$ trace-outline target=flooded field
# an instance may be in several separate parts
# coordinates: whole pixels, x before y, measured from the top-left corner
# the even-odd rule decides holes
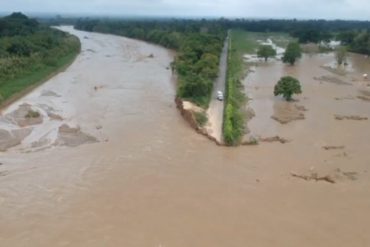
[[[160,47],[115,36],[74,31],[66,26],[64,29],[80,37],[82,44],[82,53],[71,67],[4,111],[3,116],[13,112],[25,103],[42,113],[44,121],[32,123],[33,130],[20,144],[0,154],[0,246],[87,246],[91,247],[110,246],[247,246],[368,246],[370,242],[368,231],[370,224],[370,176],[369,172],[370,128],[369,120],[336,119],[335,115],[369,117],[369,102],[357,96],[367,97],[367,89],[360,75],[368,68],[368,63],[360,57],[352,57],[354,73],[340,79],[352,85],[340,85],[315,78],[335,75],[321,66],[332,62],[333,57],[328,55],[303,58],[296,67],[288,67],[274,61],[260,66],[246,80],[246,87],[252,99],[250,104],[257,115],[248,123],[252,133],[265,138],[278,135],[291,141],[285,144],[277,142],[237,148],[219,147],[195,132],[183,121],[174,104],[175,86],[168,66],[173,59],[172,53]],[[272,85],[286,72],[299,78],[303,84],[303,94],[297,98],[298,111],[304,113],[304,119],[282,124],[271,118],[281,107],[277,106],[280,100],[272,96]],[[77,133],[94,138],[94,142],[71,142]],[[60,118],[51,117],[40,105],[51,106]],[[16,124],[3,121],[1,128],[6,130],[16,128]],[[324,178],[329,175],[335,182]],[[39,143],[38,148],[31,144],[35,142]]]

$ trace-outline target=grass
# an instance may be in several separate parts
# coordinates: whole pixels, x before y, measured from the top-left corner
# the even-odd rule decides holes
[[[25,72],[12,79],[9,80],[4,83],[0,84],[0,108],[10,104],[49,79],[56,74],[62,71],[72,63],[80,52],[80,43],[79,45],[79,49],[73,50],[66,55],[56,60],[55,64],[51,65],[38,66],[37,69],[30,68]],[[76,43],[80,41],[76,38],[74,38]]]

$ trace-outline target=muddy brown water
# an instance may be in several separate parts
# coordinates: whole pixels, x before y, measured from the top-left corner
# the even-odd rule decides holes
[[[320,85],[323,91],[305,86],[302,104],[307,107],[306,120],[296,121],[284,126],[269,122],[278,133],[294,140],[288,144],[264,143],[258,146],[234,148],[220,148],[189,128],[175,108],[174,99],[175,92],[170,72],[166,68],[174,56],[160,47],[113,36],[80,32],[65,28],[81,38],[84,51],[73,65],[55,81],[47,82],[43,87],[54,90],[71,110],[60,113],[69,121],[78,123],[87,133],[96,135],[92,126],[101,125],[100,142],[71,148],[55,147],[38,152],[24,153],[16,149],[0,154],[0,221],[0,246],[97,246],[300,246],[368,246],[370,242],[368,231],[370,225],[369,158],[369,123],[365,121],[356,122],[346,121],[337,122],[326,113],[319,113],[315,106],[329,111],[333,105],[340,104],[332,114],[362,113],[369,102],[334,102],[333,96],[338,96],[329,84]],[[335,184],[302,180],[291,176],[290,172],[303,173],[310,171],[313,167],[320,175],[338,168],[359,173],[357,180],[340,180]],[[280,76],[281,71],[288,71],[313,83],[304,68],[315,71],[318,62],[308,59],[301,61],[313,67],[301,65],[294,68],[287,68],[277,64],[260,68]],[[75,77],[79,78],[77,87],[70,86],[70,95],[57,88]],[[342,155],[344,150],[325,151],[321,146],[326,144],[345,145],[346,156]],[[84,97],[86,91],[93,92],[97,83],[104,85],[94,97]],[[314,92],[328,98],[315,100]],[[142,58],[153,52],[154,58]],[[84,50],[94,46],[94,53]],[[342,94],[349,93],[343,88]]]

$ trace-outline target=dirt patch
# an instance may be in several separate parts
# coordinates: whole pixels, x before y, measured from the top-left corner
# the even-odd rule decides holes
[[[315,80],[322,82],[333,83],[337,85],[352,85],[351,83],[343,81],[343,80],[337,77],[331,76],[323,76],[319,77],[314,77]]]
[[[26,129],[22,129],[7,131],[9,130],[0,129],[0,151],[3,152],[12,147],[19,145],[27,136],[31,134],[32,130],[31,128],[24,128]]]
[[[87,134],[81,131],[79,127],[75,128],[73,128],[67,125],[68,124],[63,124],[63,125],[59,127],[57,140],[55,141],[55,145],[62,146],[74,147],[90,143],[96,143],[98,140],[94,137]]]
[[[5,114],[5,118],[12,122],[21,127],[23,127],[40,124],[43,122],[43,116],[38,112],[33,110],[30,104],[23,104],[18,107],[18,109],[6,115]]]
[[[363,121],[368,120],[368,117],[364,117],[355,115],[348,115],[350,116],[342,115],[336,115],[334,116],[336,120],[350,120]]]
[[[270,117],[282,124],[286,124],[293,121],[297,120],[301,120],[305,119],[305,116],[303,112],[308,110],[303,106],[300,106],[294,103],[290,102],[278,102],[274,104],[274,112],[273,116]]]

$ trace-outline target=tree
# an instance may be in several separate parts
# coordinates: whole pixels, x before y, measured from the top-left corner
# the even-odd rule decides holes
[[[276,55],[276,51],[272,46],[268,45],[261,45],[258,50],[257,52],[257,56],[265,59],[265,62],[267,62],[268,58],[271,57],[275,57]]]
[[[292,95],[295,94],[302,94],[300,82],[296,79],[294,77],[288,76],[284,76],[286,77],[282,77],[275,86],[274,89],[274,96],[281,95],[288,101],[291,101],[292,99]]]
[[[284,63],[289,63],[290,65],[294,65],[297,59],[301,57],[302,56],[302,52],[300,46],[297,42],[290,42],[288,45],[286,50],[282,59]]]
[[[341,46],[337,48],[335,55],[336,57],[337,63],[339,66],[346,62],[347,56],[347,49],[343,46]]]

